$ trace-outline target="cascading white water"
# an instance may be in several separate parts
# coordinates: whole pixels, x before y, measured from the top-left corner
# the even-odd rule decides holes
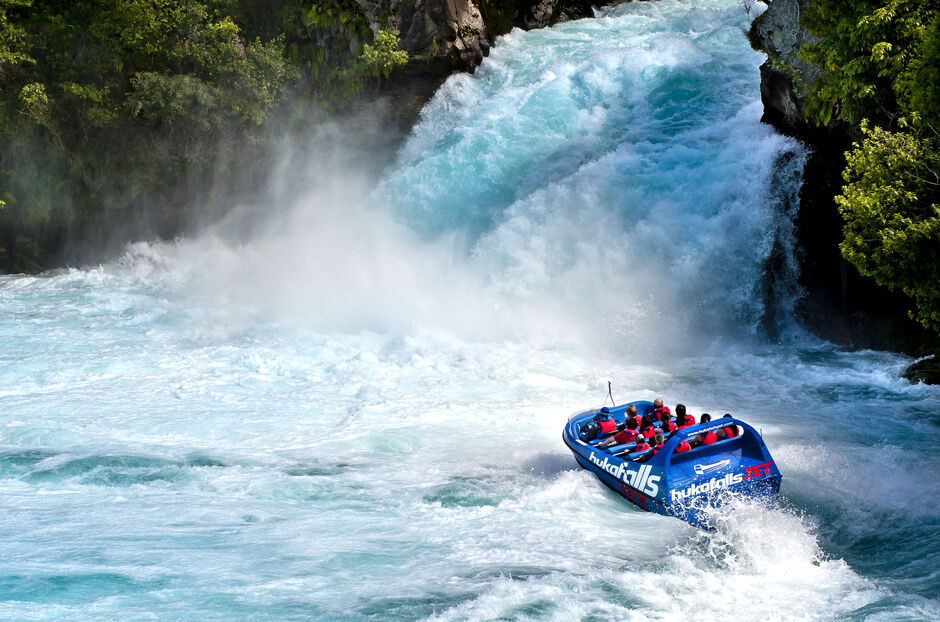
[[[229,221],[197,239],[132,246],[124,260],[92,269],[0,278],[0,617],[10,619],[169,619],[462,620],[687,619],[691,610],[710,620],[937,618],[936,471],[938,390],[900,380],[904,357],[876,352],[847,353],[802,334],[787,318],[793,292],[790,212],[803,156],[798,145],[759,123],[757,56],[746,43],[747,14],[737,2],[660,1],[619,6],[594,19],[503,37],[477,74],[453,76],[438,92],[393,166],[376,182],[366,170],[320,158],[310,172],[311,192],[301,200],[234,212]],[[785,477],[780,507],[743,506],[721,516],[722,529],[706,534],[679,521],[636,511],[576,467],[559,437],[568,413],[602,401],[610,378],[616,399],[663,397],[698,412],[731,411],[762,429]],[[790,337],[781,345],[761,337],[768,314]]]

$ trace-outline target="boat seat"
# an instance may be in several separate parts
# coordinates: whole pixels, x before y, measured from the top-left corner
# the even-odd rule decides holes
[[[605,448],[609,453],[614,454],[620,453],[629,449],[635,446],[635,442],[625,444],[615,445]]]
[[[625,444],[619,445],[608,448],[612,454],[621,454],[629,451],[636,446],[636,442],[633,442]]]
[[[650,449],[645,450],[637,452],[632,452],[628,454],[623,458],[633,461],[644,455],[651,453],[653,451],[651,447]]]

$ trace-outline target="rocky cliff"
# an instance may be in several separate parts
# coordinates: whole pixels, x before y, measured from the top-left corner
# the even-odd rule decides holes
[[[766,11],[753,22],[749,35],[753,47],[767,54],[767,60],[761,67],[761,98],[764,105],[764,120],[785,134],[799,138],[811,152],[804,171],[804,183],[800,193],[800,206],[796,221],[801,260],[800,283],[805,294],[797,311],[804,324],[822,337],[849,347],[902,351],[918,356],[938,351],[937,338],[907,316],[910,301],[900,294],[888,291],[858,273],[856,269],[842,258],[840,249],[843,222],[833,198],[842,191],[845,151],[851,148],[851,139],[845,127],[835,123],[825,127],[815,127],[804,120],[805,99],[821,75],[820,69],[800,59],[797,54],[801,46],[815,38],[800,26],[800,18],[812,4],[814,0],[773,0]]]
[[[765,121],[792,135],[804,135],[811,130],[804,121],[804,105],[805,97],[819,77],[819,68],[809,64],[798,58],[798,51],[803,44],[811,41],[815,38],[800,26],[800,16],[813,0],[774,0],[766,11],[753,21],[750,33],[752,46],[767,53],[768,59],[760,68],[761,76],[761,96],[765,111]]]
[[[592,15],[592,6],[590,0],[403,0],[357,0],[374,27],[387,26],[400,30],[401,46],[415,63],[420,63],[437,73],[474,69],[488,53],[495,37],[508,32],[514,27],[526,29],[544,27],[558,22]]]

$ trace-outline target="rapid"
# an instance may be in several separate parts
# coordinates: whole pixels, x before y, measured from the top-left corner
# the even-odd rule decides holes
[[[285,191],[284,179],[272,179],[268,204],[239,206],[205,233],[170,243],[136,243],[119,259],[101,266],[0,279],[0,620],[554,620],[755,620],[934,620],[940,618],[940,390],[900,378],[909,358],[881,351],[848,352],[805,333],[793,320],[797,265],[792,226],[804,149],[760,122],[758,55],[744,34],[758,7],[730,0],[660,0],[606,8],[595,18],[501,37],[475,75],[454,75],[438,90],[390,166],[370,166],[368,139],[334,132],[310,138],[322,154],[303,169],[303,192]],[[720,528],[710,532],[634,508],[577,467],[560,436],[570,413],[603,402],[610,380],[615,400],[664,398],[697,414],[731,412],[761,429],[784,477],[778,506],[742,505],[719,516]]]

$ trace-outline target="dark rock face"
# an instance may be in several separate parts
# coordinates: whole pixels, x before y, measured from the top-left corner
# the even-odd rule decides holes
[[[799,59],[798,52],[802,44],[813,41],[814,37],[799,26],[800,14],[811,4],[812,0],[775,0],[766,11],[753,22],[750,33],[752,44],[766,52],[769,60],[761,66],[761,95],[765,110],[765,121],[789,134],[800,135],[808,130],[803,118],[805,96],[812,88],[820,74],[819,69]]]
[[[384,24],[400,30],[401,45],[415,64],[423,64],[431,73],[438,74],[475,69],[487,54],[494,39],[516,27],[527,29],[541,28],[563,21],[593,16],[592,5],[589,0],[407,0],[397,3],[392,0],[356,0],[376,29]]]
[[[803,100],[795,95],[792,78],[785,73],[772,69],[769,62],[765,62],[760,67],[761,82],[760,86],[761,100],[765,110],[761,120],[777,128],[785,128],[787,133],[798,134],[803,128]]]
[[[454,69],[471,69],[477,66],[488,53],[490,44],[480,10],[472,0],[409,0],[399,5],[396,15],[401,36],[402,48],[418,60],[443,59]]]
[[[907,368],[903,375],[909,380],[914,383],[919,382],[923,382],[927,384],[940,384],[940,359],[936,356],[931,356],[916,362]]]

